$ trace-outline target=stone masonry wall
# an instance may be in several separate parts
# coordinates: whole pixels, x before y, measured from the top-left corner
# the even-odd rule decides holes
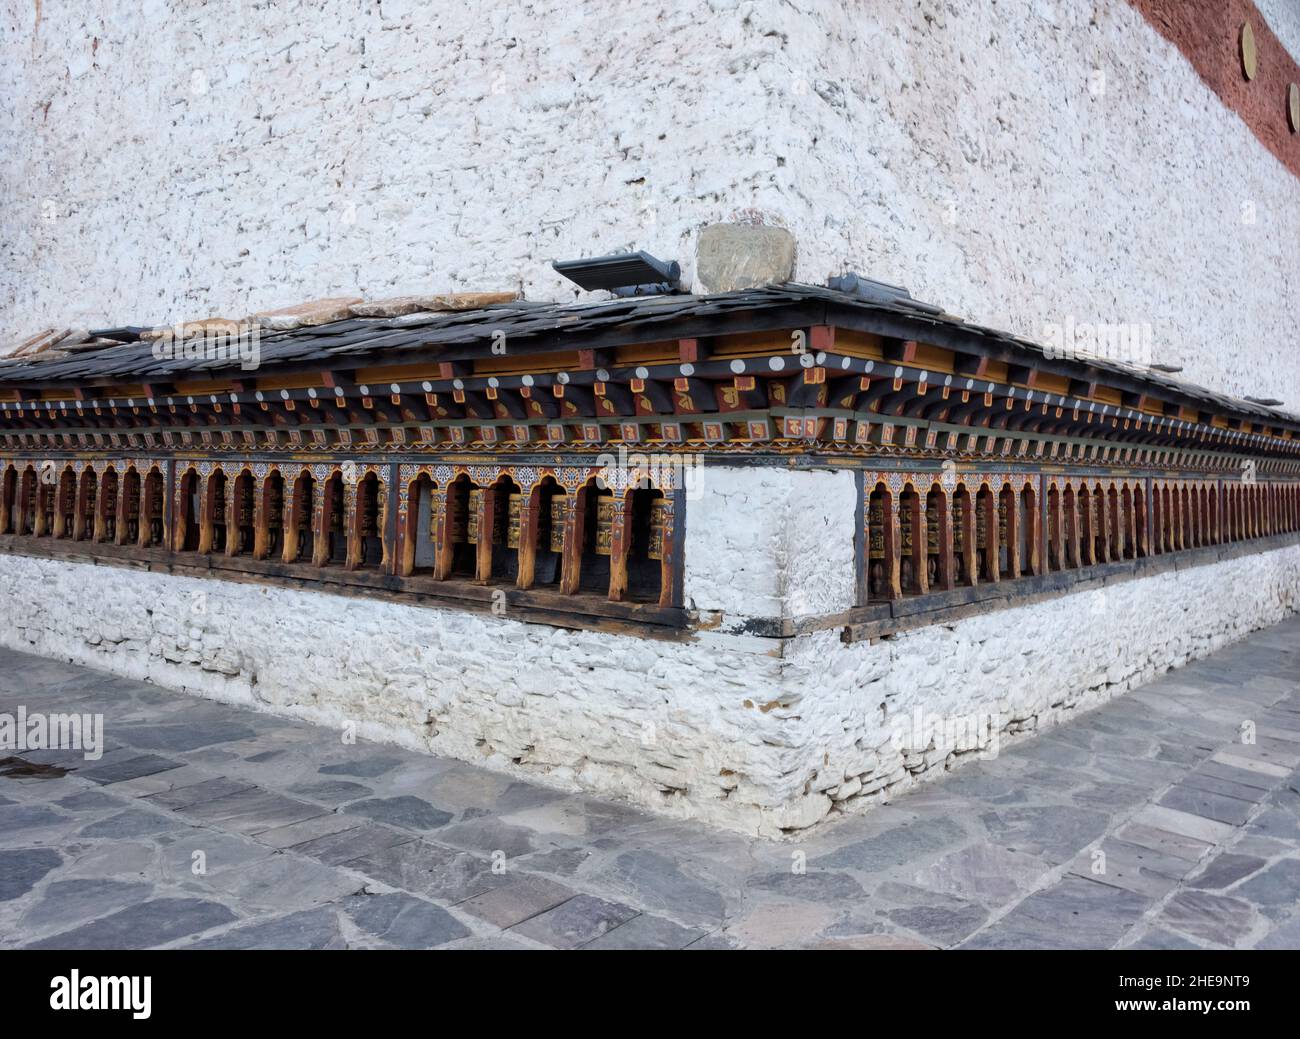
[[[1043,339],[1047,322],[1148,324],[1156,358],[1184,365],[1187,378],[1230,392],[1300,400],[1291,299],[1300,277],[1300,186],[1126,0],[725,0],[571,4],[553,0],[425,5],[404,0],[249,3],[149,0],[139,4],[6,1],[0,14],[0,131],[14,146],[0,165],[0,326],[15,335],[55,324],[156,322],[241,313],[321,295],[474,288],[522,288],[532,299],[570,299],[574,288],[550,271],[549,260],[640,247],[681,262],[691,282],[697,232],[712,221],[750,218],[787,226],[797,238],[796,278],[814,283],[849,268],[900,284],[966,318]],[[1260,5],[1284,41],[1296,47],[1296,16],[1288,2]]]
[[[739,634],[751,617],[771,618],[774,603],[808,604],[808,612],[835,612],[851,602],[853,478],[846,472],[710,468],[688,516],[685,556],[687,600],[717,626],[684,643],[557,629],[481,614],[0,554],[0,643],[189,692],[338,726],[353,722],[359,735],[448,755],[556,785],[624,798],[654,810],[775,837],[863,807],[974,757],[949,740],[898,748],[894,735],[917,711],[944,719],[980,718],[976,746],[985,751],[1109,698],[1300,608],[1300,547],[1174,572],[846,647],[835,629],[784,641]]]
[[[1300,545],[1069,594],[1053,600],[914,630],[873,643],[841,644],[837,630],[795,638],[785,649],[782,705],[772,713],[799,718],[802,748],[791,748],[791,756],[805,763],[803,774],[788,774],[790,796],[802,799],[804,819],[821,819],[829,812],[850,812],[899,793],[981,754],[994,754],[1008,742],[1058,723],[1300,611]]]

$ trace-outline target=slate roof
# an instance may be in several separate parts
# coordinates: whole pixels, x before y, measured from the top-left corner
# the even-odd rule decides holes
[[[759,320],[788,308],[825,308],[817,323],[835,324],[836,315],[874,316],[898,332],[882,332],[946,346],[995,349],[1031,366],[1050,358],[1042,345],[1006,332],[974,324],[909,299],[868,300],[827,287],[790,283],[708,295],[672,294],[557,303],[515,301],[469,311],[421,313],[392,318],[354,318],[286,331],[261,331],[259,373],[271,368],[350,367],[431,359],[450,360],[489,355],[494,335],[505,334],[511,343],[609,332],[640,340],[677,338],[694,323],[728,317],[739,319],[734,331],[744,331],[744,318]],[[167,381],[239,370],[237,360],[159,360],[150,342],[133,342],[69,356],[0,364],[0,384],[52,385],[111,380],[136,382]],[[1142,366],[1101,358],[1072,359],[1082,378],[1091,372],[1102,382],[1136,383],[1209,410],[1266,420],[1275,424],[1300,425],[1300,416],[1215,392]],[[571,349],[582,342],[555,345],[555,349]]]

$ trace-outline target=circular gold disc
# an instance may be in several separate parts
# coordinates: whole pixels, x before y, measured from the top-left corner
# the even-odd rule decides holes
[[[1253,80],[1257,73],[1257,64],[1258,60],[1255,39],[1251,25],[1247,22],[1242,25],[1240,36],[1240,53],[1243,72],[1247,80]]]

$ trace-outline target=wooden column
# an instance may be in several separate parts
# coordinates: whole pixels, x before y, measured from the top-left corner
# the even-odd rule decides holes
[[[1066,565],[1063,531],[1062,497],[1058,489],[1055,495],[1055,507],[1053,507],[1053,498],[1049,486],[1046,501],[1046,506],[1048,511],[1047,522],[1048,529],[1047,536],[1047,570],[1051,570],[1052,547],[1056,548],[1055,553],[1057,568],[1063,570]]]
[[[73,534],[74,540],[81,540],[88,535],[93,539],[95,523],[94,510],[88,518],[86,511],[89,497],[92,491],[97,494],[96,476],[88,467],[81,475],[79,479],[74,517],[74,527]]]
[[[665,493],[666,511],[664,518],[663,547],[661,565],[660,595],[658,605],[667,608],[675,604],[678,572],[676,565],[677,526],[678,517],[677,508],[677,495],[684,493],[680,489]]]
[[[200,505],[198,518],[199,524],[199,534],[197,550],[201,555],[211,552],[214,539],[213,502],[213,474],[209,473],[206,477],[201,478]]]
[[[1170,550],[1175,552],[1181,551],[1184,546],[1183,541],[1184,512],[1181,491],[1177,486],[1170,491],[1171,501],[1169,516],[1170,524]]]
[[[397,576],[407,577],[413,575],[419,534],[420,493],[422,482],[418,477],[399,488],[399,495],[405,494],[406,500],[405,521],[400,523],[397,535]],[[399,501],[399,521],[402,514]]]
[[[1100,542],[1098,561],[1107,563],[1112,561],[1112,517],[1110,511],[1110,501],[1109,488],[1103,488],[1096,491],[1097,499],[1095,511],[1098,525],[1097,538]]]
[[[622,601],[626,598],[628,586],[628,556],[632,540],[633,507],[631,493],[615,491],[613,507],[611,537],[610,572],[608,591],[608,598],[612,601]]]
[[[50,485],[43,482],[39,469],[37,473],[35,494],[36,500],[33,515],[33,535],[39,537],[45,536],[49,533],[46,529],[45,514],[45,505],[51,490]]]
[[[344,479],[344,533],[346,543],[344,569],[348,571],[355,571],[360,568],[364,555],[361,531],[364,510],[362,501],[364,482],[364,474],[356,471],[355,478],[350,482]]]
[[[265,560],[269,553],[270,534],[269,525],[269,496],[271,491],[273,472],[267,472],[260,489],[254,484],[254,540],[252,555],[255,560]],[[284,512],[282,496],[281,521],[283,523]]]
[[[54,502],[52,528],[52,535],[55,539],[64,537],[65,523],[64,512],[63,478],[61,474],[54,486]]]
[[[977,507],[982,509],[985,529],[985,555],[990,582],[997,583],[1001,578],[999,552],[998,495],[989,489],[988,493],[977,496],[977,502],[983,503]]]
[[[977,521],[976,517],[977,497],[967,491],[961,519],[962,549],[963,568],[965,572],[967,585],[973,587],[979,583],[979,576],[977,566]],[[956,502],[956,493],[952,498]]]
[[[578,592],[580,584],[582,548],[584,541],[585,517],[588,494],[595,491],[589,486],[581,488],[575,493],[566,495],[566,517],[561,565],[560,589],[562,594],[571,595]]]
[[[1126,558],[1131,545],[1128,536],[1131,520],[1131,501],[1129,510],[1125,511],[1123,490],[1121,486],[1115,485],[1112,509],[1110,514],[1112,525],[1112,561],[1121,561]]]
[[[954,557],[951,500],[946,491],[942,491],[936,507],[938,511],[937,524],[937,535],[939,547],[939,561],[937,575],[939,587],[946,591],[955,588],[955,564]]]
[[[299,524],[301,519],[302,506],[299,502],[299,483],[302,478],[300,474],[292,480],[285,479],[285,499],[283,508],[284,524],[280,562],[287,564],[295,562],[300,546]],[[310,508],[310,495],[302,495],[308,499],[306,507]]]
[[[334,481],[331,475],[313,482],[312,507],[312,525],[314,541],[312,562],[313,566],[320,568],[325,566],[329,558],[329,531],[330,519],[333,509],[333,496],[342,492],[342,480]]]
[[[162,513],[160,517],[163,537],[163,548],[168,551],[174,551],[178,549],[172,539],[173,533],[173,517],[175,482],[175,459],[168,459],[164,464],[161,477],[162,481]]]
[[[1125,548],[1124,552],[1125,558],[1137,559],[1141,554],[1138,536],[1138,501],[1136,489],[1128,487],[1128,506],[1123,518],[1124,526]],[[1124,499],[1121,494],[1121,508]]]
[[[897,503],[899,536],[900,592],[906,591],[901,588],[901,566],[902,552],[907,548],[902,542],[902,524],[905,508],[911,512],[909,519],[912,533],[910,555],[915,588],[915,594],[928,594],[928,587],[927,515],[923,498],[915,491],[912,496],[910,505],[905,502],[903,493],[898,496]]]
[[[870,512],[869,495],[865,475],[859,471],[854,474],[856,492],[855,523],[855,549],[856,553],[854,603],[858,606],[866,605],[870,598],[870,540],[869,517]]]
[[[11,524],[14,502],[10,499],[16,496],[17,482],[17,473],[8,466],[3,466],[0,470],[0,534],[12,534]],[[8,475],[11,470],[15,472],[14,490],[11,492]]]
[[[478,527],[478,542],[476,548],[476,565],[475,584],[486,585],[491,582],[494,528],[496,512],[495,503],[498,490],[495,484],[482,488],[477,509]]]
[[[522,495],[520,506],[520,522],[519,545],[517,553],[518,570],[516,580],[516,587],[524,591],[531,588],[535,585],[535,574],[539,520],[543,508],[549,505],[549,502],[543,503],[541,485],[537,484],[530,490]]]
[[[238,471],[233,478],[228,478],[226,483],[225,518],[225,543],[223,554],[228,557],[234,557],[238,551],[239,536],[238,529],[239,505],[241,496],[240,489],[243,473]]]
[[[447,580],[451,575],[454,559],[454,544],[452,540],[452,516],[451,487],[433,488],[431,495],[431,522],[434,532],[434,560],[433,575],[436,580]]]
[[[899,521],[900,497],[895,496],[890,492],[883,504],[883,534],[885,582],[886,597],[891,600],[902,598],[901,576],[901,531]]]
[[[1067,509],[1064,504],[1066,536],[1065,548],[1069,564],[1075,568],[1083,567],[1083,558],[1080,552],[1081,531],[1080,527],[1081,517],[1081,508],[1078,494],[1073,494]]]
[[[110,496],[107,492],[107,474],[112,470],[106,470],[103,474],[96,474],[98,484],[96,497],[94,530],[92,540],[96,543],[102,542],[106,538],[107,522],[107,513]]]
[[[999,502],[1004,503],[1006,514],[1006,531],[1009,578],[1014,579],[1021,577],[1019,516],[1020,506],[1019,497],[1013,488],[1007,492],[999,492]]]
[[[117,490],[116,501],[116,521],[113,542],[118,545],[127,545],[127,535],[128,525],[127,521],[130,495],[130,470],[128,469],[120,478]]]
[[[387,478],[380,481],[377,490],[379,508],[377,517],[378,531],[381,542],[381,567],[383,574],[396,575],[399,563],[397,555],[398,529],[398,500],[400,493],[400,464],[392,461],[387,468]]]
[[[150,499],[149,492],[152,470],[147,469],[140,477],[137,498],[137,526],[136,547],[149,548],[151,525],[149,519],[149,509]]]
[[[1096,533],[1093,528],[1095,523],[1096,513],[1093,494],[1089,492],[1085,501],[1082,495],[1076,495],[1076,511],[1081,522],[1081,532],[1082,550],[1080,556],[1080,566],[1092,566],[1097,562],[1096,555]]]
[[[186,473],[180,473],[176,489],[180,507],[174,510],[172,517],[171,549],[175,551],[181,551],[184,545],[186,521],[186,517],[188,513],[188,505],[186,501],[187,478]],[[80,526],[81,520],[82,503],[79,493],[77,515],[77,525]]]

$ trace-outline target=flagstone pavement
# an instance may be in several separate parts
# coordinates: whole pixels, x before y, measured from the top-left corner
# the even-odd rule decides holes
[[[877,807],[786,843],[755,840],[532,784],[459,762],[367,742],[344,744],[337,731],[207,701],[70,665],[0,649],[0,711],[104,713],[108,751],[96,762],[74,752],[0,750],[0,877],[0,946],[59,948],[590,948],[1297,948],[1300,940],[1300,618],[1293,618],[1054,729]]]

